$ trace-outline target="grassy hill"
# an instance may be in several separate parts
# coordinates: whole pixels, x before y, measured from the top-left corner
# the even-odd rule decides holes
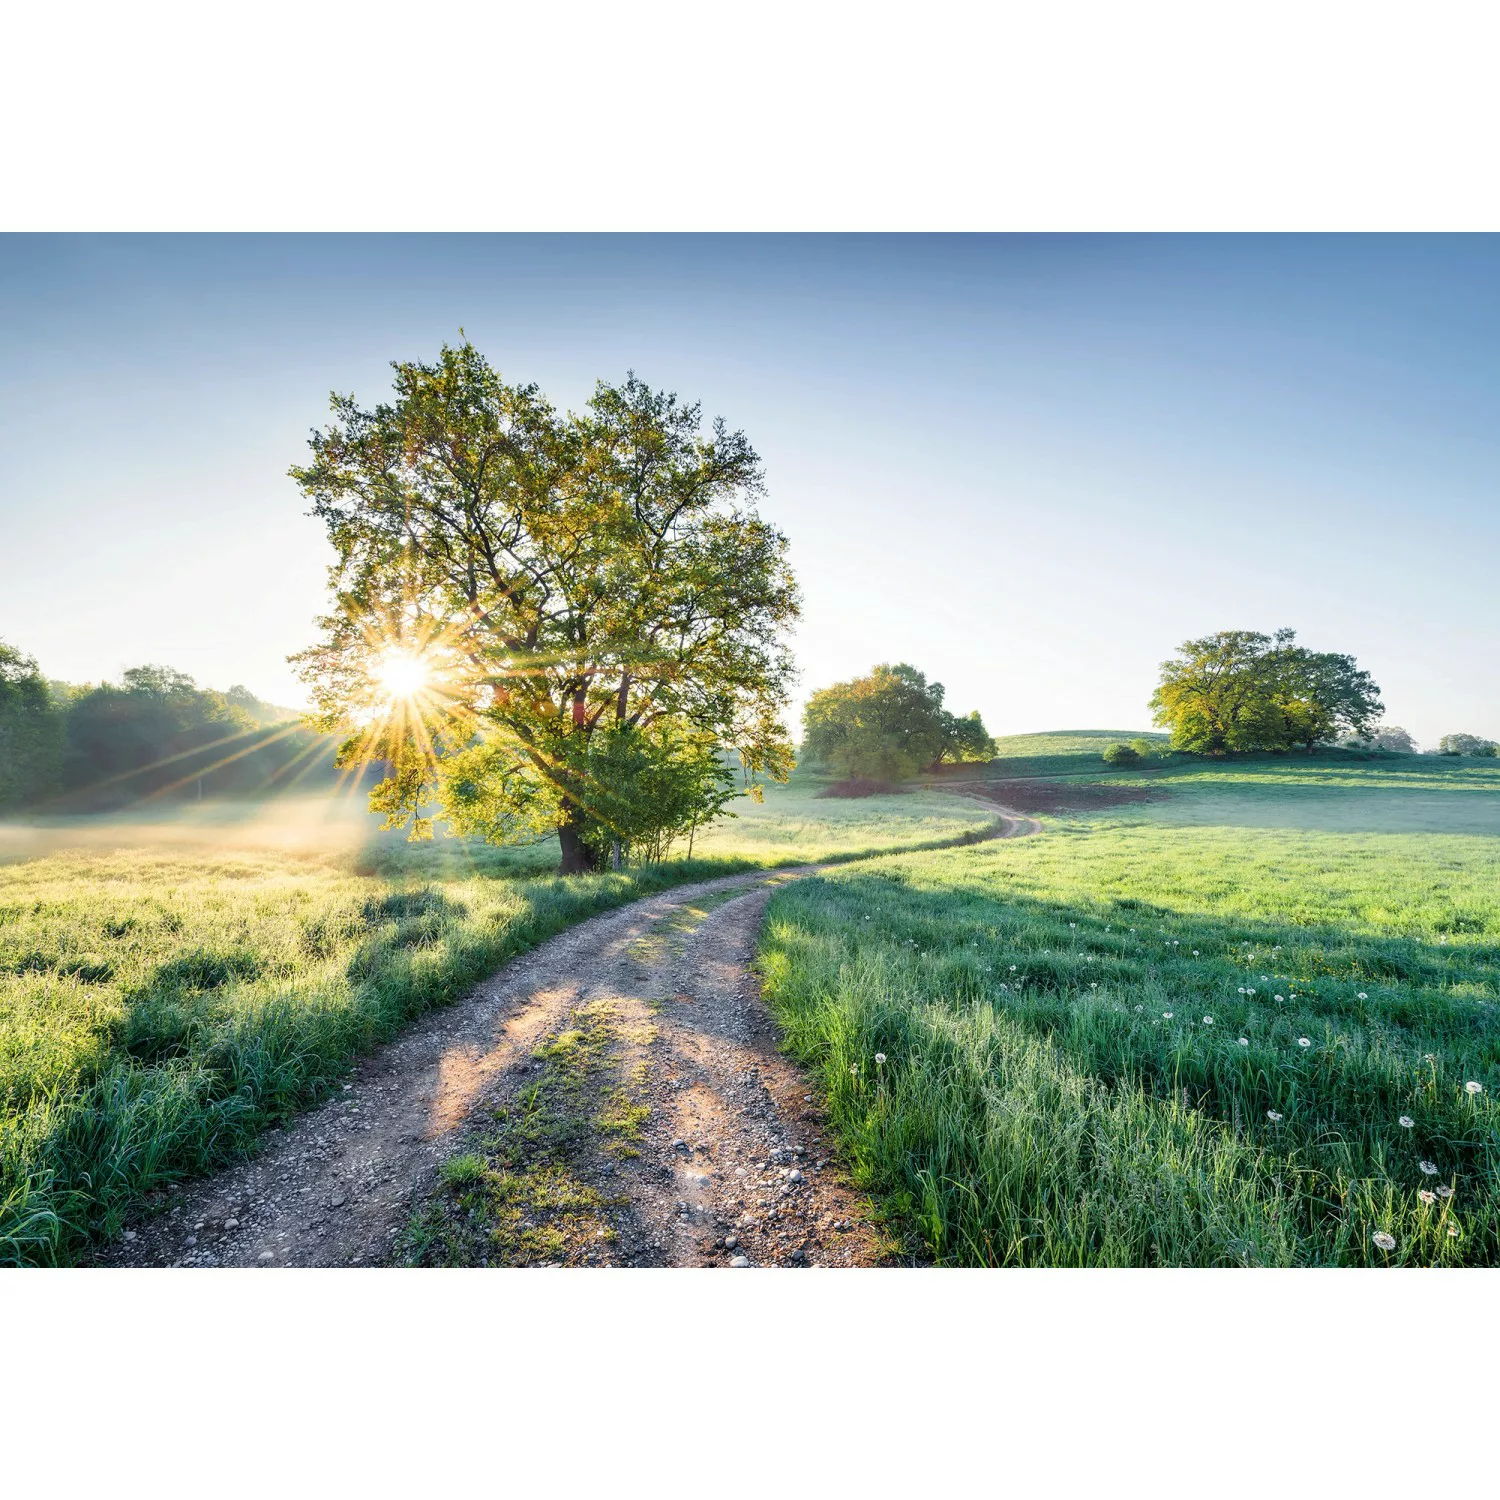
[[[777,893],[762,944],[767,993],[796,1055],[817,1074],[848,1152],[911,1245],[947,1265],[1500,1265],[1500,764],[1415,757],[1314,756],[1175,766],[1147,778],[1153,801],[1050,818],[1041,837],[865,862]]]
[[[968,765],[946,768],[939,778],[989,778],[1000,779],[1086,775],[1104,770],[1100,756],[1109,745],[1139,738],[1146,738],[1165,747],[1169,737],[1153,731],[1063,730],[1059,731],[996,737],[997,757],[985,766]]]

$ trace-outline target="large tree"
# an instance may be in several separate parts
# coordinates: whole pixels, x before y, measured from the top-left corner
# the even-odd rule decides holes
[[[907,663],[877,665],[868,675],[821,689],[811,695],[804,710],[803,757],[809,761],[829,767],[841,774],[896,782],[943,761],[987,760],[993,756],[993,743],[977,711],[961,718],[943,707],[945,688]]]
[[[312,462],[292,470],[338,553],[331,575],[335,601],[319,643],[298,657],[324,727],[342,731],[344,764],[384,758],[392,769],[371,800],[391,824],[430,834],[433,815],[498,841],[555,829],[566,873],[598,868],[621,842],[651,843],[639,815],[643,756],[654,758],[658,783],[675,787],[664,815],[681,822],[683,787],[700,788],[700,813],[722,804],[705,756],[721,747],[737,753],[750,786],[763,774],[784,780],[792,755],[780,717],[793,671],[784,632],[799,610],[784,537],[756,513],[762,465],[743,433],[703,422],[700,408],[637,381],[599,385],[583,414],[559,416],[533,385],[509,385],[468,342],[430,363],[396,362],[394,399],[369,409],[336,394],[333,425],[311,436]]]
[[[1182,644],[1177,657],[1162,664],[1160,681],[1151,701],[1156,723],[1171,729],[1174,749],[1217,755],[1245,751],[1284,750],[1299,746],[1310,750],[1343,734],[1366,738],[1383,710],[1373,678],[1346,654],[1313,652],[1295,644],[1295,631],[1283,628],[1272,636],[1250,631],[1226,631]]]

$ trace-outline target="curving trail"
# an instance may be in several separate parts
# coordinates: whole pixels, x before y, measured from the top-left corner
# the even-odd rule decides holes
[[[143,1266],[343,1266],[388,1264],[409,1246],[414,1213],[449,1217],[458,1232],[466,1227],[437,1181],[444,1160],[492,1142],[496,1121],[533,1117],[565,1058],[584,1057],[563,1080],[576,1129],[567,1164],[569,1193],[588,1210],[556,1218],[568,1231],[541,1233],[522,1208],[502,1253],[481,1237],[466,1264],[867,1266],[891,1261],[865,1201],[847,1184],[808,1081],[782,1053],[751,966],[767,903],[775,887],[826,866],[727,877],[678,888],[588,920],[504,967],[457,1004],[432,1013],[358,1067],[341,1095],[270,1135],[255,1157],[182,1190],[170,1211],[135,1227],[99,1257],[99,1264]],[[1041,831],[1037,820],[1004,810],[992,837],[1019,837]]]

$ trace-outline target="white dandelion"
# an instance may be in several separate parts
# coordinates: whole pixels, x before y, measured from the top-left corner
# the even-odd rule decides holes
[[[1311,1043],[1310,1039],[1304,1036],[1297,1039],[1297,1044],[1304,1049],[1310,1047]]]
[[[1273,1109],[1267,1111],[1267,1119],[1274,1124],[1281,1123],[1284,1118],[1283,1114]]]
[[[1414,1119],[1409,1116],[1403,1115],[1398,1118],[1398,1123],[1402,1128],[1409,1129],[1414,1128]]]
[[[1238,988],[1238,993],[1242,995],[1248,994],[1246,990],[1243,986]]]
[[[1366,1000],[1368,997],[1365,992],[1358,992],[1357,997],[1361,1000]]]
[[[878,1067],[884,1064],[886,1060],[886,1054],[877,1052],[875,1055],[875,1061]]]
[[[1459,1226],[1455,1224],[1449,1224],[1446,1231],[1448,1237],[1458,1238],[1460,1234]]]
[[[1483,1084],[1473,1080],[1465,1082],[1465,1091],[1472,1096],[1477,1095],[1483,1092]]]
[[[1206,1014],[1203,1018],[1203,1024],[1206,1026],[1211,1026],[1214,1024],[1213,1017]]]
[[[1284,997],[1278,994],[1274,997],[1277,1003],[1282,1003],[1284,998]]]
[[[1249,1047],[1249,1039],[1241,1036],[1238,1040],[1238,1045],[1245,1047]]]
[[[1167,1011],[1162,1013],[1165,1020],[1169,1020],[1173,1018],[1173,1012]]]
[[[1430,1205],[1436,1202],[1437,1195],[1433,1192],[1426,1189],[1418,1190],[1418,1199],[1425,1204]]]
[[[1454,1190],[1450,1185],[1441,1185],[1436,1188],[1436,1196],[1443,1198],[1449,1198],[1453,1196]]]
[[[1436,1176],[1439,1170],[1436,1164],[1427,1160],[1423,1160],[1418,1163],[1420,1171],[1425,1175],[1432,1176]]]
[[[1373,1241],[1376,1246],[1384,1251],[1390,1252],[1396,1248],[1396,1242],[1393,1236],[1383,1231],[1375,1231],[1372,1236]]]

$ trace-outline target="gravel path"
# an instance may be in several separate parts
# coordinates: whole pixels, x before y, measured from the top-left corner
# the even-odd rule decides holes
[[[359,1066],[340,1096],[269,1135],[255,1157],[183,1190],[170,1210],[132,1228],[98,1258],[101,1264],[143,1266],[355,1266],[400,1262],[416,1215],[466,1231],[471,1242],[459,1264],[856,1266],[891,1262],[865,1199],[848,1186],[808,1081],[782,1053],[751,966],[766,905],[776,885],[817,871],[811,867],[722,878],[676,889],[582,923],[507,966],[455,1005],[434,1012]],[[577,1124],[567,1162],[567,1204],[588,1203],[586,1212],[516,1209],[515,1229],[496,1258],[438,1180],[441,1163],[460,1153],[495,1153],[494,1124],[533,1112],[571,1043],[588,1038],[588,1063],[566,1079]],[[1037,832],[1035,820],[1006,816],[1000,837]],[[538,1239],[537,1220],[565,1227]],[[548,1191],[557,1197],[556,1168],[549,1166]],[[599,1128],[613,1113],[627,1123]]]

